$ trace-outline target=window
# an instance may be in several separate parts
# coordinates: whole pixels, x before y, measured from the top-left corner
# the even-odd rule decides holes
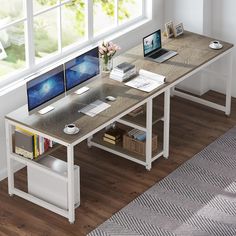
[[[65,52],[74,47],[79,47],[80,44],[86,45],[94,39],[98,40],[112,32],[122,27],[122,25],[128,25],[138,21],[144,17],[143,12],[145,0],[26,0],[0,0],[1,8],[0,7],[0,78],[10,78],[17,74],[25,75],[32,73],[35,69],[61,57]],[[4,54],[1,53],[4,49]]]

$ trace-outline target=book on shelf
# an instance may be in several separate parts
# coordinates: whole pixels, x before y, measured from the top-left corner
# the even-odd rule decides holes
[[[164,84],[166,80],[165,76],[161,75],[148,71],[141,69],[139,71],[139,75],[134,78],[125,84],[126,85],[140,90],[146,92],[150,92]]]
[[[54,145],[54,142],[41,136],[40,136],[20,127],[16,127],[15,132],[15,153],[30,159],[36,159],[47,151]],[[32,145],[32,149],[31,151],[31,147]]]
[[[112,140],[116,140],[121,138],[124,132],[123,130],[117,127],[113,128],[111,128],[105,131],[104,136],[104,137],[108,138]]]
[[[137,117],[139,115],[144,113],[144,107],[142,106],[139,107],[127,114],[132,117]]]
[[[129,136],[137,140],[141,141],[145,141],[146,139],[146,133],[147,132],[143,131],[137,129],[133,129],[128,132],[128,136]]]
[[[115,140],[109,138],[104,136],[103,139],[103,141],[107,142],[111,144],[116,144],[120,142],[121,140],[121,138],[119,138]]]
[[[134,66],[136,65],[126,62],[122,62],[124,63],[119,64],[116,66],[115,66],[113,70],[118,72],[125,73],[130,70],[136,67]]]
[[[15,130],[15,153],[30,159],[33,159],[35,155],[34,152],[34,135],[32,134],[27,133],[22,131],[23,130]]]

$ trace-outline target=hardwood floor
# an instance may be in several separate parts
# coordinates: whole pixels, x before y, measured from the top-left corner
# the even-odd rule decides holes
[[[75,148],[75,164],[80,165],[81,185],[81,205],[76,211],[76,221],[74,225],[70,225],[67,219],[26,201],[16,196],[10,198],[7,193],[7,181],[5,180],[0,183],[0,235],[72,235],[85,235],[135,198],[146,190],[151,186],[166,176],[187,160],[197,153],[229,129],[236,125],[236,98],[232,102],[232,115],[228,118],[222,113],[190,102],[176,97],[171,99],[171,118],[170,141],[170,156],[168,160],[161,158],[154,162],[151,172],[147,171],[144,167],[95,148],[88,149],[85,142]],[[17,173],[16,184],[24,188],[26,171],[24,170]],[[223,96],[214,92],[210,92],[205,96],[211,99],[222,101]],[[55,153],[63,159],[65,155],[64,149],[60,149]]]

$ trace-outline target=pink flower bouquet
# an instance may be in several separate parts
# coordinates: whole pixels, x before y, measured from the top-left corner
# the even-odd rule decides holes
[[[99,53],[101,58],[102,58],[104,66],[109,68],[106,69],[109,70],[113,69],[108,67],[110,66],[107,64],[111,63],[111,60],[113,56],[114,56],[118,49],[119,51],[120,49],[121,48],[117,45],[111,42],[103,42],[101,46],[99,46]]]

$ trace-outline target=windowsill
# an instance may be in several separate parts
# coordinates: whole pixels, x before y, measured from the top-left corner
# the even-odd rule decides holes
[[[110,32],[111,36],[107,36],[107,33],[102,34],[95,37],[94,38],[92,41],[88,41],[88,45],[83,46],[86,47],[90,44],[101,41],[102,39],[106,38],[106,40],[114,40],[117,38],[121,37],[130,32],[137,29],[150,22],[152,20],[149,18],[142,18],[135,23],[135,22],[131,25],[128,26],[124,28],[123,29],[121,25],[117,32]],[[13,82],[9,83],[11,84],[6,85],[6,80],[2,85],[0,81],[0,97],[8,93],[13,91],[18,88],[24,85],[31,77],[36,76],[34,75],[38,73],[33,72],[35,73],[33,73],[23,76],[23,78],[17,80],[17,79]],[[59,60],[57,57],[55,61],[51,63],[52,65],[57,63],[63,59],[60,58]],[[70,54],[66,56],[67,57],[73,53]],[[65,55],[60,56],[63,58],[64,56]],[[44,69],[39,69],[42,70]]]

